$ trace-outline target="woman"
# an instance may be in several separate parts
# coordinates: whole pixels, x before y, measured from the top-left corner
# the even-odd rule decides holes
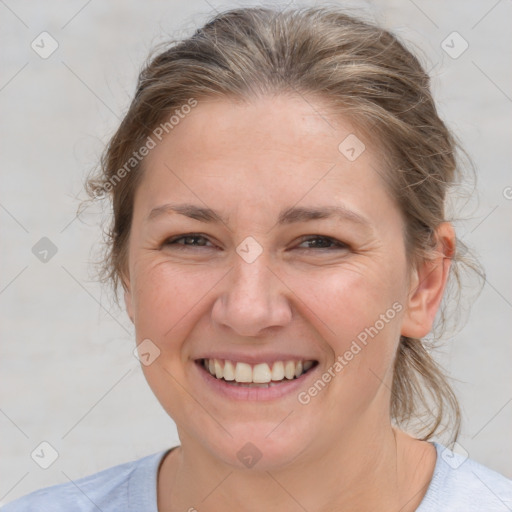
[[[138,352],[146,378],[156,397],[178,426],[180,446],[72,482],[37,491],[4,507],[5,512],[30,510],[174,511],[261,510],[508,511],[512,498],[512,483],[502,476],[429,440],[444,427],[457,439],[460,413],[452,390],[420,341],[430,332],[449,278],[463,262],[453,228],[443,212],[446,193],[457,177],[454,139],[436,113],[427,76],[416,58],[389,32],[329,8],[288,9],[247,8],[221,13],[192,36],[157,55],[141,73],[135,99],[104,154],[102,174],[88,183],[94,197],[111,197],[114,214],[106,272],[123,290],[127,312],[135,327]]]

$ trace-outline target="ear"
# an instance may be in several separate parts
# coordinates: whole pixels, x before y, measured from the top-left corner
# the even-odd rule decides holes
[[[455,252],[455,233],[451,224],[446,222],[439,225],[436,231],[437,246],[432,258],[422,263],[414,270],[409,291],[409,297],[402,324],[401,334],[406,337],[421,338],[425,336],[431,331],[435,316],[441,302],[449,273],[452,258]]]

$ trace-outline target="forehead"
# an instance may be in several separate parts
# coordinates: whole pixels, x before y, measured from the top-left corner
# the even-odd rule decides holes
[[[144,177],[138,191],[139,202],[146,211],[170,201],[183,200],[197,202],[202,199],[213,209],[223,211],[241,208],[256,203],[281,211],[284,204],[290,206],[299,202],[304,206],[335,201],[351,204],[356,209],[364,203],[371,209],[372,201],[381,208],[394,206],[384,186],[384,170],[379,168],[378,159],[374,153],[374,144],[346,120],[334,116],[325,102],[294,96],[264,97],[244,103],[224,99],[201,101],[170,130],[149,154],[144,163]]]
[[[180,146],[180,153],[189,159],[194,157],[203,158],[207,155],[216,159],[228,155],[232,158],[238,152],[249,153],[254,156],[259,154],[263,159],[271,152],[289,152],[288,158],[295,160],[323,160],[330,162],[340,156],[338,147],[340,142],[356,130],[347,120],[342,120],[333,116],[326,102],[317,97],[313,99],[295,95],[279,95],[252,99],[245,102],[227,99],[211,99],[199,100],[197,106],[174,126],[164,138],[162,146]]]

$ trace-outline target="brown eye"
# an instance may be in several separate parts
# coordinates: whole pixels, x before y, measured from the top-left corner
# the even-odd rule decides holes
[[[311,236],[306,238],[303,238],[301,244],[306,243],[311,244],[312,242],[316,242],[308,247],[304,247],[307,249],[347,249],[348,247],[346,244],[330,237],[320,236]]]
[[[210,242],[207,238],[199,234],[191,233],[190,234],[182,235],[170,238],[166,240],[163,244],[163,246],[169,246],[192,247],[206,247],[205,243]]]

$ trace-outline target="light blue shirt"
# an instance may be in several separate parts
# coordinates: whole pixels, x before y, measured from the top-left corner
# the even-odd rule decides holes
[[[134,461],[115,466],[75,481],[56,485],[38,490],[7,504],[1,508],[1,512],[98,512],[157,512],[157,476],[160,463],[169,450],[164,450]],[[512,481],[470,459],[466,459],[437,443],[433,443],[437,451],[437,459],[432,480],[417,512],[512,512]]]

